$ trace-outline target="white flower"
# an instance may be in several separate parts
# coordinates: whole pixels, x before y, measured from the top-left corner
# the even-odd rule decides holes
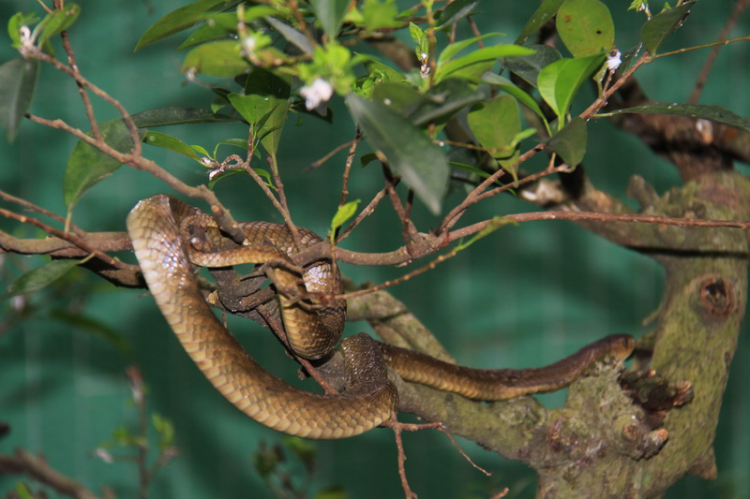
[[[606,63],[608,71],[615,71],[619,66],[622,62],[621,57],[621,52],[616,49],[608,55]]]
[[[255,37],[250,36],[246,36],[242,41],[242,47],[246,52],[247,54],[251,54],[254,52],[256,45],[256,41]]]
[[[306,109],[311,110],[316,109],[320,114],[325,115],[327,110],[327,104],[333,94],[333,88],[331,84],[318,76],[311,85],[306,85],[300,89],[300,94],[305,100]]]

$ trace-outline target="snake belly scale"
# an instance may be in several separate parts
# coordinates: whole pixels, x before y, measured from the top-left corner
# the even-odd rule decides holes
[[[127,218],[128,231],[145,280],[159,308],[184,349],[214,387],[238,409],[265,426],[295,436],[319,439],[345,438],[365,432],[390,418],[397,407],[397,391],[388,378],[386,362],[404,379],[479,400],[498,400],[559,389],[573,381],[595,360],[608,353],[624,360],[633,351],[634,339],[626,335],[609,336],[546,368],[511,370],[477,370],[445,363],[423,354],[377,342],[365,334],[349,337],[341,342],[345,360],[347,390],[335,395],[309,393],[292,386],[267,371],[249,355],[215,316],[200,291],[191,260],[202,265],[223,266],[237,262],[214,258],[209,254],[196,256],[181,227],[184,220],[192,216],[212,221],[211,217],[170,196],[157,195],[137,203]],[[322,358],[331,352],[341,333],[346,304],[328,304],[324,307],[304,307],[279,292],[279,308],[291,348],[305,358]],[[248,222],[242,226],[250,243],[239,252],[246,263],[276,262],[294,251],[286,225]],[[289,269],[277,268],[276,283],[280,288],[303,287],[308,291],[319,291],[336,294],[341,292],[339,271],[328,262],[307,268],[302,276]],[[308,231],[302,231],[303,244],[314,244],[321,239]],[[313,341],[305,338],[312,331]]]

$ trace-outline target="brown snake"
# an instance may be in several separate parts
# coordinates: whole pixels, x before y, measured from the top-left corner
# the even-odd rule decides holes
[[[301,277],[287,256],[295,252],[289,230],[285,225],[265,223],[240,224],[249,240],[239,249],[214,253],[195,251],[204,244],[190,234],[193,226],[219,233],[213,218],[167,195],[157,195],[139,202],[127,218],[128,231],[146,282],[164,316],[186,351],[206,377],[233,405],[258,422],[276,430],[302,437],[324,439],[343,438],[360,434],[388,420],[396,409],[398,392],[388,379],[386,363],[404,379],[479,400],[502,400],[524,395],[561,389],[578,377],[591,363],[607,354],[624,359],[633,351],[634,339],[626,334],[609,336],[587,346],[565,359],[544,368],[490,370],[472,369],[442,362],[423,354],[377,342],[364,333],[341,341],[346,367],[346,390],[340,394],[328,395],[309,393],[291,386],[267,371],[252,359],[216,317],[202,295],[191,262],[205,266],[226,266],[240,263],[271,264],[268,272],[279,293],[279,307],[289,345],[299,356],[314,359],[329,355],[341,335],[345,318],[345,303],[341,301],[325,305],[296,302],[292,295],[296,289],[335,295],[343,291],[338,269],[329,263],[316,263],[304,270]],[[299,229],[303,246],[317,243],[321,238],[306,230]]]

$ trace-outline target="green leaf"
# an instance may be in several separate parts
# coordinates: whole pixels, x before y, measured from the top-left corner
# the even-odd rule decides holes
[[[34,499],[34,497],[29,489],[25,483],[19,481],[16,484],[15,490],[18,495],[18,499]]]
[[[503,90],[517,99],[522,104],[530,109],[542,120],[548,133],[549,133],[549,127],[545,116],[541,109],[534,98],[520,88],[515,85],[509,80],[493,73],[488,73],[482,76],[482,81],[486,82]]]
[[[567,0],[559,9],[556,19],[557,30],[566,46],[574,57],[583,57],[609,51],[614,45],[615,30],[614,25],[609,9],[600,0]]]
[[[652,55],[656,55],[658,47],[663,43],[668,36],[679,28],[683,24],[695,2],[688,2],[674,8],[664,11],[655,16],[645,23],[641,30],[641,40],[648,52]]]
[[[565,0],[544,0],[531,17],[522,30],[515,42],[517,44],[523,44],[529,37],[535,33],[548,21],[557,14],[558,10]]]
[[[75,204],[85,191],[116,171],[121,164],[118,160],[109,156],[93,146],[79,139],[68,160],[63,183],[63,189],[64,201],[68,210],[72,210]],[[106,144],[121,153],[126,153],[132,149],[134,145],[129,131],[122,119],[113,119],[99,124],[99,131]],[[139,139],[142,139],[147,131],[139,128]]]
[[[290,85],[288,76],[280,76],[264,69],[255,69],[248,79],[245,89],[245,95],[230,93],[228,98],[233,107],[253,126],[254,137],[261,138],[261,143],[270,155],[275,156],[279,143],[282,130],[289,108]]]
[[[569,166],[574,167],[581,163],[585,155],[587,142],[587,133],[585,121],[579,118],[575,118],[569,123],[559,132],[550,138],[547,143],[547,147],[560,156]]]
[[[74,267],[82,262],[79,260],[69,260],[54,260],[40,267],[25,273],[11,283],[6,292],[0,299],[2,301],[14,296],[25,294],[31,294],[44,288],[60,278]]]
[[[173,151],[198,161],[200,160],[200,158],[193,148],[181,140],[166,134],[163,134],[158,132],[148,131],[143,138],[143,142],[150,145]]]
[[[517,223],[512,220],[502,216],[494,216],[483,229],[478,232],[468,241],[459,243],[453,250],[453,252],[461,251],[467,248],[479,240],[489,235],[499,229],[510,224],[517,225]]]
[[[236,12],[220,13],[211,17],[210,21],[200,27],[188,36],[188,37],[176,50],[182,50],[210,41],[225,38],[236,32],[237,20]],[[227,29],[226,24],[230,22],[233,23],[231,29]],[[275,11],[270,9],[272,13]]]
[[[69,28],[79,16],[81,10],[80,6],[74,3],[68,3],[60,10],[56,10],[50,13],[41,23],[42,31],[37,40],[40,45],[45,43],[51,37]]]
[[[439,11],[440,15],[438,20],[440,24],[434,28],[436,29],[442,29],[453,25],[458,22],[469,14],[479,2],[479,0],[456,0],[446,5],[445,8]]]
[[[515,177],[517,169],[518,153],[516,139],[521,130],[520,115],[517,100],[509,95],[501,95],[474,106],[467,116],[469,127],[479,142],[494,158],[498,160],[503,168]]]
[[[504,63],[508,70],[520,77],[536,88],[539,74],[545,67],[561,59],[561,55],[555,48],[544,45],[533,45],[529,47],[534,49],[535,53],[527,56],[515,57],[509,57],[504,59]]]
[[[498,59],[502,57],[519,56],[526,56],[534,53],[533,49],[511,44],[501,44],[490,47],[480,48],[464,56],[453,59],[441,65],[439,63],[436,73],[436,81],[439,81],[452,75],[457,76],[459,71],[473,65],[489,62],[494,63]]]
[[[667,103],[663,102],[656,102],[645,105],[636,107],[618,109],[610,114],[620,114],[624,113],[639,114],[655,114],[678,115],[698,119],[703,119],[721,123],[743,129],[750,132],[750,120],[742,116],[738,115],[727,109],[719,106],[694,104]]]
[[[382,29],[389,28],[396,28],[401,27],[405,23],[396,19],[398,15],[398,10],[396,4],[391,0],[382,1],[378,0],[365,0],[362,12],[365,28],[368,33]]]
[[[446,158],[442,150],[423,134],[421,130],[397,113],[385,106],[362,98],[351,93],[346,99],[349,109],[363,131],[368,142],[385,156],[394,170],[435,215],[440,214],[442,200],[447,191],[450,171]]]
[[[539,93],[559,118],[558,124],[562,124],[562,119],[568,112],[573,99],[582,84],[603,62],[606,56],[604,53],[587,57],[572,59],[562,59],[547,66],[539,73],[538,82]]]
[[[96,319],[68,310],[56,308],[50,311],[49,316],[66,324],[77,330],[83,331],[106,341],[125,354],[129,354],[131,350],[128,340],[121,334],[104,323]]]
[[[21,120],[31,103],[36,85],[39,66],[39,60],[18,58],[9,61],[0,66],[0,122],[5,130],[6,139],[10,144],[15,139]]]
[[[251,67],[248,61],[243,57],[239,41],[231,40],[223,40],[203,44],[191,50],[186,56],[181,69],[182,72],[194,71],[206,75],[220,77],[233,77],[250,71]]]
[[[21,41],[20,30],[23,26],[30,27],[36,25],[41,19],[34,13],[28,13],[18,12],[11,17],[7,26],[9,36],[12,42],[12,48],[17,49],[21,47]]]
[[[205,109],[184,107],[164,107],[143,111],[132,115],[131,118],[137,127],[142,128],[150,128],[169,125],[190,124],[221,122],[242,122],[239,118],[229,116],[215,113]]]
[[[348,202],[339,207],[331,222],[331,229],[330,238],[331,244],[334,244],[334,235],[337,229],[340,227],[354,215],[361,200],[356,200],[354,201]]]
[[[146,46],[161,40],[190,27],[202,19],[203,15],[209,10],[220,4],[225,3],[225,0],[198,0],[175,10],[164,16],[151,26],[142,36],[135,47],[135,52]]]
[[[446,63],[463,50],[475,43],[487,38],[495,36],[503,36],[503,34],[495,32],[493,33],[489,33],[476,37],[467,39],[450,44],[443,49],[440,53],[437,61],[438,65],[442,65]]]
[[[163,451],[172,446],[174,442],[174,426],[171,420],[164,417],[157,413],[152,413],[152,423],[156,431],[160,437],[158,444],[159,449]]]
[[[268,16],[265,20],[289,42],[296,46],[298,48],[304,53],[308,55],[313,55],[314,47],[308,38],[303,33],[275,18]]]
[[[310,0],[310,4],[315,12],[316,16],[329,40],[331,41],[336,40],[345,15],[350,2],[349,0]]]

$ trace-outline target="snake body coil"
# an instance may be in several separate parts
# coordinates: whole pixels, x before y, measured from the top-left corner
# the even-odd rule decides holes
[[[323,439],[343,438],[363,433],[389,419],[396,409],[397,392],[387,375],[386,362],[405,379],[480,400],[501,400],[528,394],[556,390],[570,383],[592,362],[607,353],[626,358],[633,349],[633,339],[625,334],[607,337],[546,368],[514,370],[476,370],[445,363],[419,353],[376,342],[363,333],[341,341],[346,367],[346,391],[337,395],[319,395],[299,390],[268,372],[247,354],[211,311],[199,289],[191,261],[202,265],[221,266],[237,263],[206,254],[201,257],[188,245],[182,225],[193,216],[204,222],[212,218],[167,195],[157,195],[140,202],[128,216],[127,225],[136,255],[149,288],[167,321],[188,354],[207,378],[233,405],[258,422],[276,430],[301,437]],[[312,311],[279,292],[280,311],[291,347],[306,359],[326,356],[337,342],[343,328],[345,304],[337,303]],[[280,224],[250,223],[242,226],[251,244],[236,252],[247,263],[283,262],[293,251],[287,228]],[[338,270],[325,262],[305,269],[303,282],[297,274],[281,265],[275,271],[275,285],[280,288],[303,287],[307,290],[335,294],[342,290]],[[321,241],[316,235],[301,229],[303,245]]]

